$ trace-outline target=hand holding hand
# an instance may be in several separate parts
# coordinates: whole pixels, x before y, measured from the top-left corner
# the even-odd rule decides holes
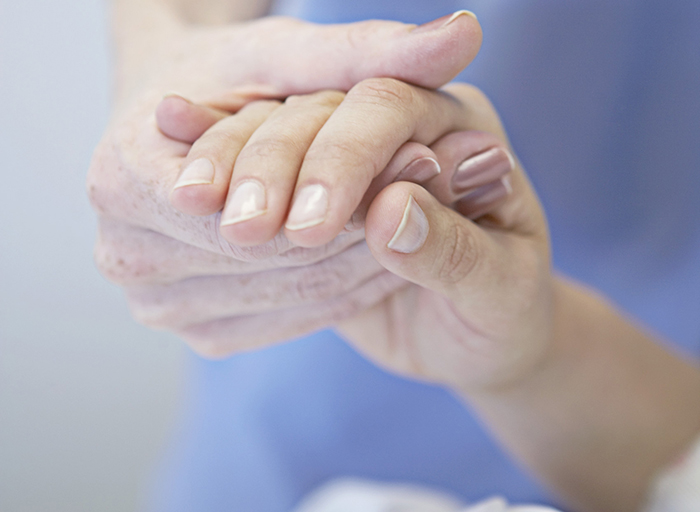
[[[364,239],[361,230],[341,235],[327,245],[306,249],[296,246],[280,235],[259,247],[240,247],[222,237],[215,216],[197,218],[178,212],[168,200],[188,145],[165,137],[158,129],[152,114],[166,91],[175,89],[198,101],[204,101],[217,110],[235,111],[258,98],[282,97],[329,88],[344,90],[373,75],[391,76],[429,87],[439,86],[457,74],[477,53],[481,35],[477,21],[466,15],[419,27],[392,22],[366,22],[348,25],[319,26],[284,18],[267,19],[240,26],[189,30],[175,35],[167,55],[162,55],[146,75],[130,82],[143,84],[120,98],[118,113],[96,151],[88,178],[88,192],[99,219],[99,233],[95,253],[98,267],[109,279],[128,288],[133,313],[143,322],[154,327],[178,330],[185,326],[221,318],[222,311],[195,307],[202,296],[217,297],[235,321],[221,327],[236,334],[243,345],[252,346],[303,334],[374,303],[404,283],[380,268],[361,245],[346,255],[339,254]],[[346,262],[339,273],[327,259],[335,255]],[[273,311],[274,323],[263,313]],[[266,275],[260,271],[278,269]]]
[[[468,86],[450,86],[451,93],[427,91],[391,80],[377,79],[362,83],[345,97],[336,91],[294,98],[289,104],[270,106],[275,112],[252,124],[246,110],[218,122],[195,141],[182,167],[205,157],[214,162],[223,183],[197,183],[174,188],[172,199],[180,208],[209,213],[222,209],[228,191],[228,205],[223,212],[222,233],[225,238],[241,236],[230,227],[245,227],[243,243],[263,243],[285,223],[291,194],[279,196],[256,214],[230,224],[225,220],[239,183],[254,181],[291,190],[305,179],[304,169],[323,169],[323,178],[310,178],[315,183],[325,183],[331,195],[355,198],[340,216],[329,236],[337,235],[356,207],[354,217],[360,217],[369,207],[368,240],[380,262],[402,277],[427,276],[440,264],[456,266],[451,271],[468,273],[474,248],[463,244],[474,241],[484,245],[484,275],[473,285],[470,298],[455,286],[457,280],[444,269],[428,283],[433,291],[444,292],[440,279],[449,279],[448,293],[470,302],[464,319],[453,315],[462,305],[416,286],[393,295],[379,306],[379,321],[366,312],[360,320],[350,320],[346,328],[361,349],[392,369],[424,378],[446,378],[448,369],[500,379],[525,368],[512,368],[511,363],[499,360],[484,362],[483,358],[509,357],[524,367],[540,356],[548,332],[549,280],[546,226],[537,202],[521,170],[510,176],[516,164],[505,141],[498,119],[483,95]],[[425,159],[435,160],[444,171],[429,173],[420,180],[403,180],[390,186],[412,163]],[[214,334],[209,327],[194,326],[185,332],[190,340],[217,338],[216,346],[238,349],[225,328]],[[203,106],[180,103],[177,109],[183,119],[195,121],[208,113]],[[425,234],[420,230],[428,217],[416,210],[424,199],[433,206],[436,225]],[[485,339],[491,330],[508,328],[524,337],[516,340]],[[468,349],[456,360],[455,351],[475,343],[499,353],[470,354]],[[385,229],[393,223],[394,233],[377,248],[373,246],[376,229]],[[175,103],[183,100],[168,98],[161,104],[159,120],[167,122]],[[393,253],[405,260],[417,251],[408,273],[391,260]],[[407,322],[404,328],[386,333],[386,323]],[[249,140],[230,144],[230,137],[242,135]],[[417,355],[426,358],[412,361],[413,367],[405,365],[408,357]],[[449,133],[453,130],[476,128],[493,132],[473,131]],[[447,384],[465,384],[467,379],[456,377]],[[377,176],[376,167],[388,161],[388,166]],[[538,286],[539,290],[523,289],[519,283]],[[403,307],[396,305],[406,297],[411,300]],[[443,208],[439,203],[450,205],[459,213]],[[420,310],[412,301],[420,294]],[[478,225],[468,220],[482,217]],[[481,299],[495,296],[491,304]],[[382,308],[390,303],[393,309],[389,312]],[[393,158],[384,153],[396,150]],[[409,183],[419,181],[424,188]],[[336,156],[339,148],[346,155]],[[388,354],[387,345],[396,352]]]

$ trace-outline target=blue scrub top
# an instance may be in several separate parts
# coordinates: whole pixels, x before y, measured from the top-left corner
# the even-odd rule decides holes
[[[484,29],[484,47],[472,66],[459,77],[484,89],[501,112],[516,151],[533,180],[548,213],[556,268],[603,291],[626,311],[684,350],[700,357],[700,30],[700,3],[693,0],[510,1],[362,0],[281,0],[275,11],[323,23],[380,18],[420,23],[466,7],[477,13]],[[329,330],[301,340],[216,363],[190,357],[186,408],[154,489],[151,511],[287,511],[309,490],[336,476],[356,476],[380,480],[414,482],[447,490],[469,502],[497,492],[516,502],[554,503],[547,493],[505,456],[468,410],[445,390],[389,375],[361,358]]]

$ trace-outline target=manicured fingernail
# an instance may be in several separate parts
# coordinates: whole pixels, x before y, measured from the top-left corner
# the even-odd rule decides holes
[[[394,181],[410,181],[416,183],[423,183],[438,175],[441,171],[439,163],[435,159],[428,157],[420,158],[408,164],[396,177]]]
[[[440,29],[446,27],[458,18],[462,16],[468,16],[477,19],[476,15],[472,12],[467,10],[461,10],[449,15],[445,16],[421,25],[415,28],[411,33],[422,33]]]
[[[266,203],[265,190],[262,184],[254,180],[246,180],[239,184],[230,198],[223,212],[222,217],[221,226],[233,225],[260,216],[266,212]]]
[[[394,251],[406,254],[414,253],[423,246],[427,238],[429,231],[429,224],[426,216],[418,204],[412,196],[410,196],[405,208],[402,219],[397,229],[392,238],[387,245],[388,248]]]
[[[186,186],[206,184],[212,184],[214,180],[215,174],[214,166],[210,160],[206,158],[200,158],[193,161],[184,169],[176,182],[174,189]]]
[[[322,223],[326,218],[328,210],[328,194],[326,189],[323,185],[315,184],[302,188],[297,194],[287,220],[285,227],[293,231],[300,230],[315,226]]]
[[[452,179],[451,187],[454,194],[459,195],[467,191],[487,184],[501,178],[513,170],[515,163],[513,158],[509,152],[503,148],[499,147],[495,147],[473,156],[462,162],[458,167]]]
[[[509,176],[504,176],[501,179],[478,188],[460,200],[457,204],[456,209],[463,215],[471,219],[475,219],[485,214],[497,205],[513,192]]]

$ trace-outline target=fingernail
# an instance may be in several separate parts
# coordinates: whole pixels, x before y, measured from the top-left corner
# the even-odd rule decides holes
[[[467,191],[487,184],[501,178],[514,169],[514,159],[508,151],[500,147],[495,147],[473,156],[462,162],[458,167],[452,179],[451,187],[454,194],[458,195]]]
[[[206,158],[200,158],[191,162],[182,172],[176,182],[174,189],[186,186],[206,184],[212,184],[214,180],[215,174],[214,166],[210,160]]]
[[[440,164],[435,159],[428,157],[424,157],[413,161],[406,166],[396,177],[393,181],[409,181],[420,184],[429,180],[441,173]]]
[[[300,230],[315,226],[322,223],[326,219],[328,208],[328,194],[326,189],[323,185],[315,184],[302,188],[297,194],[287,220],[285,227],[293,231]]]
[[[265,190],[262,184],[254,180],[247,180],[241,182],[237,187],[227,204],[222,215],[221,226],[231,225],[246,221],[266,213],[266,207]]]
[[[472,12],[467,10],[461,10],[449,15],[445,16],[421,25],[413,29],[412,33],[422,33],[443,28],[447,26],[461,16],[468,16],[477,19],[476,15]]]
[[[501,179],[478,188],[463,198],[457,203],[456,208],[462,215],[473,220],[485,214],[513,192],[509,176],[504,176]]]
[[[387,247],[393,251],[405,254],[413,253],[422,247],[426,240],[429,232],[429,224],[426,216],[412,195],[409,199],[405,208],[402,219],[398,227],[391,240],[388,242]]]

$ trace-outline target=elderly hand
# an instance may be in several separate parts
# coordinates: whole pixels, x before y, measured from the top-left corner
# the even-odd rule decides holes
[[[404,282],[384,271],[375,263],[362,243],[362,231],[344,234],[325,245],[308,249],[300,248],[280,235],[260,247],[239,247],[221,237],[215,217],[197,218],[184,215],[170,205],[169,196],[188,146],[163,135],[157,127],[152,113],[165,93],[173,89],[219,109],[233,112],[254,99],[285,96],[329,88],[346,90],[372,75],[391,76],[426,87],[437,87],[454,77],[477,53],[481,35],[478,23],[470,16],[448,17],[422,27],[392,22],[368,22],[335,26],[319,26],[285,18],[271,18],[239,26],[190,30],[174,36],[168,54],[160,55],[160,64],[138,83],[146,84],[122,98],[116,116],[95,153],[88,178],[88,193],[99,218],[99,234],[95,253],[98,267],[110,280],[129,288],[134,316],[150,326],[176,330],[217,316],[214,309],[205,319],[192,306],[191,296],[220,297],[226,313],[235,315],[235,322],[227,322],[221,329],[236,333],[241,349],[306,333],[364,309],[400,287]],[[152,292],[146,308],[136,290]]]

